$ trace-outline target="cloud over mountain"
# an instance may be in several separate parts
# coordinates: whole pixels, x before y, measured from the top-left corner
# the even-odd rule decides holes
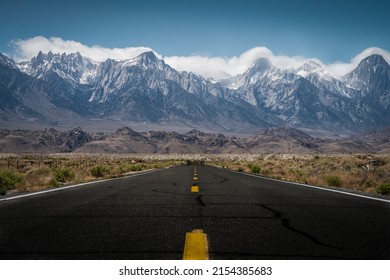
[[[390,54],[388,51],[374,47],[365,49],[354,57],[348,62],[337,61],[330,64],[325,64],[316,58],[309,58],[301,56],[289,56],[281,54],[275,54],[269,49],[265,47],[255,47],[244,52],[238,56],[228,57],[211,57],[199,55],[179,56],[165,56],[160,54],[148,47],[107,48],[97,45],[90,46],[71,40],[67,40],[57,37],[48,38],[41,36],[31,37],[33,38],[13,40],[11,44],[14,50],[11,56],[17,61],[23,61],[28,60],[35,56],[40,51],[44,52],[63,53],[73,53],[77,52],[96,61],[101,62],[109,58],[116,60],[125,60],[133,58],[146,51],[154,51],[158,57],[174,68],[180,71],[186,71],[195,73],[207,78],[213,78],[217,80],[243,73],[259,58],[268,58],[273,65],[281,69],[296,69],[311,61],[315,62],[332,75],[336,77],[340,77],[346,74],[355,68],[362,59],[372,54],[381,54],[390,64]]]
[[[215,58],[216,70],[230,70],[219,68],[222,64],[240,66],[246,63],[253,63],[244,73],[217,82],[208,80],[200,75],[178,71],[161,59],[152,51],[145,52],[134,58],[123,60],[108,59],[102,62],[96,62],[78,53],[46,53],[40,52],[30,60],[17,63],[0,53],[1,86],[4,90],[1,95],[0,115],[4,125],[15,125],[11,123],[34,123],[38,125],[67,125],[81,122],[102,127],[98,122],[106,124],[149,125],[180,128],[203,128],[214,131],[225,131],[245,133],[261,128],[275,126],[286,126],[334,132],[345,131],[352,133],[369,129],[382,128],[390,124],[390,66],[382,55],[373,54],[361,60],[356,68],[340,79],[333,78],[320,62],[310,61],[296,69],[285,69],[275,66],[270,59],[293,63],[300,59],[277,56],[265,48],[258,48],[226,61]],[[259,58],[252,62],[258,54],[268,57]],[[372,48],[368,53],[378,51]]]
[[[11,44],[14,49],[13,59],[16,61],[23,61],[28,60],[37,55],[38,52],[41,51],[46,53],[50,51],[54,53],[65,53],[69,54],[78,52],[82,55],[92,59],[98,62],[101,62],[109,58],[117,60],[124,60],[135,57],[145,52],[153,50],[151,48],[145,47],[112,48],[106,48],[98,45],[88,46],[72,40],[67,40],[57,37],[48,38],[41,36],[37,36],[24,40],[20,39],[12,41]]]

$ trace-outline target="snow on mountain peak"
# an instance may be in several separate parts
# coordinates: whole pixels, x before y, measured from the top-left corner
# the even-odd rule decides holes
[[[145,69],[153,68],[157,68],[161,70],[163,70],[165,65],[164,61],[157,58],[157,57],[153,51],[150,51],[142,53],[141,54],[133,58],[128,60],[122,61],[122,67],[127,67],[136,66],[141,67]]]
[[[30,61],[16,64],[24,72],[42,80],[43,89],[47,92],[47,105],[52,97],[55,105],[61,107],[63,103],[75,112],[110,119],[139,122],[150,121],[154,123],[167,120],[181,120],[197,123],[217,119],[216,125],[228,128],[232,122],[252,128],[261,125],[289,125],[316,128],[324,126],[330,129],[348,128],[353,127],[360,129],[369,126],[388,124],[390,119],[384,119],[388,114],[389,103],[390,73],[389,66],[379,55],[365,58],[344,80],[333,79],[325,80],[327,66],[318,61],[307,62],[298,68],[284,69],[278,64],[266,58],[257,59],[245,72],[220,82],[211,82],[191,72],[179,72],[172,68],[152,52],[143,53],[129,60],[117,61],[109,59],[101,63],[95,63],[77,53],[69,54],[40,53]],[[26,80],[26,76],[12,70],[9,81],[15,79]],[[1,70],[9,71],[3,64],[6,59],[0,54]],[[36,88],[35,79],[30,78],[26,81],[32,83],[31,88]],[[39,93],[28,88],[24,92]],[[88,86],[79,86],[88,82]],[[13,96],[19,96],[18,90]],[[85,97],[90,97],[88,104]],[[372,116],[368,112],[376,112]]]
[[[64,53],[60,54],[54,54],[50,51],[46,54],[40,51],[37,56],[26,62],[22,62],[17,65],[21,71],[29,75],[39,78],[44,78],[48,74],[53,72],[58,74],[61,77],[67,80],[82,84],[87,84],[96,74],[98,63],[86,57],[82,57],[79,52],[68,54]]]
[[[364,59],[359,63],[358,68],[365,67],[376,67],[380,65],[387,67],[389,67],[389,66],[388,62],[384,59],[384,57],[378,54],[374,54],[369,56]]]
[[[3,64],[4,64],[12,68],[15,68],[15,62],[11,59],[1,53],[0,54],[0,63]]]
[[[136,57],[135,60],[141,65],[145,68],[147,68],[155,66],[161,70],[163,69],[164,63],[163,61],[157,58],[153,51],[148,51],[150,52],[145,52]]]
[[[306,63],[299,68],[297,69],[300,70],[310,71],[319,70],[323,70],[323,68],[317,63],[313,61],[310,61]]]
[[[296,70],[296,74],[304,78],[308,78],[312,75],[318,76],[316,77],[329,81],[331,81],[334,77],[332,74],[327,71],[319,64],[313,61],[309,61],[300,67]]]
[[[382,56],[377,54],[373,54],[361,60],[357,67],[352,71],[343,77],[343,81],[345,82],[347,86],[354,89],[363,90],[364,92],[377,91],[385,91],[389,89],[390,83],[390,66],[386,60]]]

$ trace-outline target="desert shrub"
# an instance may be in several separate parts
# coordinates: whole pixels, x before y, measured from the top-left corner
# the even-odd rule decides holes
[[[106,166],[102,165],[98,165],[91,168],[91,172],[92,176],[97,177],[103,177],[108,174],[110,173],[110,169]]]
[[[366,188],[370,188],[374,186],[374,181],[372,180],[366,180],[365,183],[364,182]]]
[[[327,185],[337,187],[341,187],[342,185],[342,180],[339,176],[333,175],[328,175],[330,176],[325,176],[325,178],[324,179]]]
[[[266,176],[271,176],[272,175],[272,171],[269,169],[264,169],[262,172],[263,175]]]
[[[67,168],[57,168],[53,170],[54,175],[54,179],[58,182],[65,182],[70,181],[74,179],[75,175],[73,171]]]
[[[240,165],[237,169],[237,171],[242,172],[244,171],[244,168],[241,166]]]
[[[390,195],[390,183],[383,183],[379,185],[378,184],[377,190],[376,188],[377,193],[384,195]]]
[[[56,178],[52,178],[49,183],[50,186],[54,187],[58,187],[61,185],[54,179]]]
[[[142,166],[138,164],[136,165],[131,166],[130,170],[133,171],[142,171]]]
[[[126,173],[130,171],[131,170],[131,166],[133,165],[129,164],[125,163],[127,164],[122,164],[119,168],[119,172],[122,173]]]
[[[261,169],[258,165],[253,165],[251,168],[251,172],[254,173],[260,173]]]
[[[0,195],[5,195],[7,190],[13,189],[17,186],[15,185],[21,184],[25,182],[25,179],[23,175],[17,172],[16,172],[9,170],[0,170]]]
[[[141,171],[147,167],[145,164],[140,165],[140,164],[133,165],[127,164],[120,166],[120,172],[122,173],[126,173],[130,171],[134,171],[133,172],[137,171]],[[160,168],[163,167],[159,164],[154,164],[153,167],[156,168]]]

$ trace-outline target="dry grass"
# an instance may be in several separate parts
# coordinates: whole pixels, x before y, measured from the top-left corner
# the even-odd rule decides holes
[[[259,166],[261,175],[272,178],[314,185],[321,186],[327,186],[365,192],[373,194],[384,192],[377,188],[382,184],[390,183],[390,156],[386,155],[282,155],[266,155],[264,156],[259,156],[254,161],[253,159],[236,162],[222,161],[214,161],[212,164],[233,170],[251,173],[255,173],[252,166]]]
[[[187,164],[183,159],[162,158],[147,156],[148,157],[129,155],[106,155],[84,154],[52,154],[48,155],[36,154],[30,155],[0,154],[0,171],[6,171],[12,174],[16,174],[23,177],[23,183],[18,183],[3,189],[2,195],[8,192],[22,192],[42,190],[68,184],[92,181],[98,179],[113,178],[158,168],[163,168],[180,164]]]

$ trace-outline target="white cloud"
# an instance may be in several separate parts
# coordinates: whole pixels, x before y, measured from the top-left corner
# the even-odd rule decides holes
[[[56,37],[52,37],[48,39],[42,36],[38,36],[24,40],[15,40],[10,43],[14,48],[15,52],[13,58],[17,61],[23,61],[28,60],[37,55],[39,51],[46,53],[50,51],[54,53],[71,53],[80,52],[80,54],[99,62],[103,61],[109,58],[117,60],[123,60],[132,58],[144,52],[153,50],[151,48],[143,47],[113,48],[105,48],[97,45],[89,46],[83,45],[82,43],[70,40],[66,40]]]
[[[372,54],[381,54],[390,64],[390,53],[380,48],[369,48],[352,58],[350,62],[336,62],[326,65],[316,58],[307,58],[300,56],[275,55],[272,51],[265,47],[255,47],[245,52],[238,56],[228,57],[210,57],[197,55],[187,56],[163,56],[155,52],[158,57],[164,59],[167,64],[180,71],[190,71],[208,78],[220,79],[229,76],[237,75],[246,71],[256,59],[263,57],[268,58],[274,66],[284,69],[297,68],[310,61],[314,61],[322,66],[327,72],[339,77],[354,69],[362,59]],[[13,58],[17,61],[23,61],[28,60],[37,55],[38,52],[69,53],[79,52],[84,56],[88,57],[96,61],[103,61],[109,58],[117,60],[123,60],[130,59],[146,51],[150,51],[153,49],[146,47],[108,48],[96,45],[87,46],[79,42],[64,39],[56,37],[47,38],[40,36],[22,40],[16,40],[11,43],[14,48],[14,53]]]
[[[175,69],[183,71],[191,71],[195,73],[200,74],[206,77],[211,77],[218,79],[223,78],[229,75],[233,76],[245,72],[256,59],[263,57],[268,58],[274,66],[283,69],[295,69],[310,61],[313,61],[322,66],[326,72],[336,77],[340,77],[355,69],[361,60],[370,55],[375,54],[381,54],[390,64],[390,54],[389,52],[379,48],[369,48],[358,54],[348,62],[340,62],[340,61],[327,65],[318,59],[316,58],[307,58],[299,56],[274,55],[272,51],[264,47],[257,47],[249,50],[237,57],[235,56],[230,58],[216,57],[189,56],[187,57],[164,57],[164,60]]]
[[[195,73],[200,74],[208,78],[211,77],[217,79],[223,78],[229,75],[232,76],[243,73],[249,68],[256,59],[261,58],[268,58],[274,66],[283,69],[297,68],[310,61],[314,61],[325,67],[325,65],[319,60],[315,58],[307,58],[299,56],[295,56],[291,57],[283,55],[276,55],[272,53],[272,51],[265,47],[255,47],[243,53],[239,56],[229,57],[231,58],[223,57],[209,57],[197,56],[179,57],[175,56],[171,57],[164,57],[164,61],[176,69],[182,71],[191,71]]]
[[[366,49],[357,55],[353,58],[351,60],[349,63],[341,62],[337,62],[327,65],[326,67],[328,71],[337,77],[340,77],[348,73],[358,66],[359,62],[363,59],[371,55],[376,54],[382,55],[385,60],[389,63],[390,63],[390,52],[387,51],[380,48],[372,47]]]
[[[264,57],[270,57],[273,55],[271,51],[264,47],[256,47],[241,54],[239,57],[235,56],[229,58],[225,57],[209,57],[194,55],[196,56],[178,57],[180,56],[163,57],[166,63],[170,65],[174,68],[180,71],[190,71],[204,76],[208,78],[213,77],[211,78],[219,79],[231,75],[231,76],[245,72],[257,58]]]

